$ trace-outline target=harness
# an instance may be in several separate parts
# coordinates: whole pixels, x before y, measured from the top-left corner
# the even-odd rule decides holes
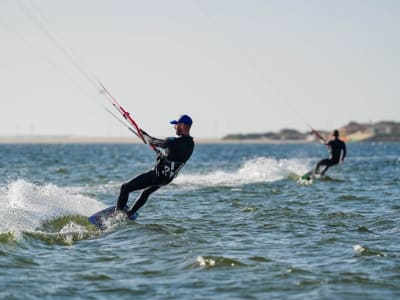
[[[166,158],[162,156],[160,156],[158,160],[155,168],[157,176],[163,177],[169,181],[170,181],[176,177],[181,169],[184,167],[185,163],[183,162],[178,162],[169,160]]]

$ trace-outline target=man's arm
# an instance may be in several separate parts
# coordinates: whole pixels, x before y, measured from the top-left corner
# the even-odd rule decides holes
[[[320,134],[320,133],[315,130],[312,128],[311,127],[311,132],[317,136],[322,144],[328,145],[328,142],[326,141],[325,140]]]
[[[347,153],[346,149],[346,145],[343,141],[343,149],[342,147],[343,154],[341,160],[343,162],[345,158]]]
[[[153,146],[161,148],[166,148],[167,141],[162,139],[155,138],[146,133],[144,130],[141,130],[141,132],[146,142],[147,143]]]

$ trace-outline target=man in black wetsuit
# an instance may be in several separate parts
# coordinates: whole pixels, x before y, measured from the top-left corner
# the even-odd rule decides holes
[[[143,190],[132,207],[126,212],[129,218],[139,210],[145,203],[150,195],[162,186],[170,183],[177,175],[191,155],[194,148],[194,143],[193,139],[190,135],[190,130],[192,123],[192,119],[187,115],[182,115],[178,120],[174,120],[169,123],[174,124],[177,137],[172,137],[164,140],[152,137],[142,130],[141,132],[147,143],[155,147],[158,151],[157,161],[154,167],[150,170],[137,176],[128,182],[122,184],[116,207],[120,210],[124,210],[128,200],[129,193],[139,190]]]
[[[328,142],[323,144],[327,145],[330,149],[331,157],[329,158],[323,159],[317,163],[317,164],[314,170],[314,174],[317,174],[324,175],[327,170],[332,166],[343,162],[347,153],[346,152],[346,147],[345,143],[341,140],[339,138],[339,131],[335,129],[333,133],[334,139]],[[319,170],[321,166],[325,166],[324,167],[322,171]]]

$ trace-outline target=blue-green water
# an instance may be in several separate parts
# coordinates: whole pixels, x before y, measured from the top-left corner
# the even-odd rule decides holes
[[[197,145],[191,160],[172,184],[157,191],[140,211],[140,217],[134,222],[123,221],[101,233],[87,223],[86,216],[114,203],[121,183],[152,166],[154,155],[143,145],[0,145],[0,299],[398,299],[400,295],[400,143],[348,143],[348,157],[345,163],[328,171],[328,177],[307,185],[297,184],[294,174],[305,173],[317,160],[327,156],[326,149],[318,144],[284,145]],[[130,199],[130,205],[136,197],[134,193]]]

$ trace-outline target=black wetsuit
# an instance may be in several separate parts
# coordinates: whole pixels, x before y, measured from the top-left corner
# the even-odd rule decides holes
[[[123,210],[127,203],[130,191],[131,192],[139,190],[143,190],[130,210],[131,214],[135,213],[139,208],[145,204],[150,194],[159,189],[160,187],[169,183],[175,178],[186,162],[190,157],[194,148],[194,142],[192,136],[182,136],[175,138],[168,138],[164,140],[154,138],[143,132],[144,137],[149,144],[162,149],[158,154],[156,163],[152,169],[144,173],[139,175],[128,182],[122,184],[117,204],[118,209]]]
[[[326,144],[330,148],[331,156],[330,158],[323,159],[317,163],[314,173],[324,175],[327,170],[332,166],[337,164],[342,160],[344,159],[347,153],[346,152],[346,147],[345,143],[337,138],[334,139]],[[322,166],[326,166],[325,167],[322,171],[323,172],[319,172],[319,168]]]

